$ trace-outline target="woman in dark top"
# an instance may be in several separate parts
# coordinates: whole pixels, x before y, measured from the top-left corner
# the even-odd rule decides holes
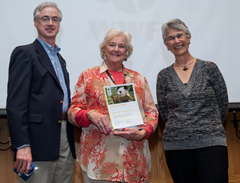
[[[162,32],[164,43],[168,49],[175,55],[175,63],[159,72],[157,79],[157,97],[159,109],[159,113],[165,125],[163,136],[165,153],[168,166],[172,177],[175,183],[228,183],[228,160],[226,140],[226,136],[223,124],[227,114],[228,108],[228,98],[226,86],[222,75],[217,66],[213,62],[205,61],[193,57],[188,51],[191,38],[191,34],[184,22],[178,19],[173,19],[162,25]]]

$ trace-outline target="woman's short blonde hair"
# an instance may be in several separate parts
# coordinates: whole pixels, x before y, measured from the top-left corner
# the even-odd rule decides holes
[[[126,56],[124,60],[127,61],[127,60],[130,56],[131,55],[133,50],[133,46],[131,44],[132,36],[131,34],[127,32],[123,32],[122,30],[118,29],[110,29],[106,35],[105,35],[104,39],[100,44],[100,54],[102,59],[104,60],[106,59],[105,54],[106,44],[115,36],[119,35],[123,35],[125,37],[126,41]]]

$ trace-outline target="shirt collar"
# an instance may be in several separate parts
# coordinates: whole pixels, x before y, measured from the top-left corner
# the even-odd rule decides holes
[[[55,45],[53,48],[51,45],[39,38],[36,39],[42,44],[42,45],[46,51],[49,51],[56,50],[57,53],[59,53],[61,49],[62,48],[58,47],[55,43]]]
[[[107,70],[108,70],[108,68],[104,60],[100,66],[100,74],[101,74]]]
[[[108,68],[104,60],[100,66],[100,74],[104,73],[107,69],[108,71]],[[132,73],[127,69],[124,67],[124,64],[123,67],[123,73],[127,76],[128,76],[132,77]]]

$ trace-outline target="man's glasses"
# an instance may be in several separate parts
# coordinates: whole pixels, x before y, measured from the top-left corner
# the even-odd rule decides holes
[[[172,41],[176,39],[174,38],[178,38],[178,39],[182,37],[183,35],[183,33],[177,33],[179,34],[174,35],[176,36],[172,35],[168,37],[167,36],[167,41]]]
[[[51,20],[49,19],[51,19],[53,23],[58,23],[59,22],[59,18],[58,17],[54,17],[44,16],[40,18],[39,18],[42,22],[47,23]]]

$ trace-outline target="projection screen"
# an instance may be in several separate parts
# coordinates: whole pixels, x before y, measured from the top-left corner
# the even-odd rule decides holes
[[[240,0],[218,0],[204,1],[182,0],[180,1],[174,0],[77,0],[58,0],[57,3],[63,14],[63,18],[56,43],[61,49],[61,53],[67,62],[67,67],[70,74],[70,82],[72,94],[73,94],[74,87],[81,72],[86,69],[101,64],[99,45],[110,28],[118,28],[131,33],[133,37],[132,44],[134,48],[133,53],[129,60],[124,63],[125,67],[135,70],[142,74],[148,80],[155,103],[156,103],[156,78],[159,71],[175,62],[174,57],[166,48],[163,43],[161,29],[162,24],[173,18],[179,18],[185,22],[189,29],[192,35],[190,47],[190,53],[195,57],[201,59],[215,62],[218,66],[224,77],[227,85],[230,102],[240,102],[240,86],[239,82],[240,56],[238,48],[240,41],[239,31],[240,27],[239,17],[240,17]],[[44,1],[36,0],[23,0],[21,1],[9,0],[0,2],[1,32],[0,36],[1,38],[0,50],[1,64],[0,70],[1,74],[0,80],[1,84],[0,89],[0,108],[5,108],[6,104],[8,72],[9,59],[12,51],[16,46],[32,43],[38,35],[33,23],[33,12],[36,6]]]

